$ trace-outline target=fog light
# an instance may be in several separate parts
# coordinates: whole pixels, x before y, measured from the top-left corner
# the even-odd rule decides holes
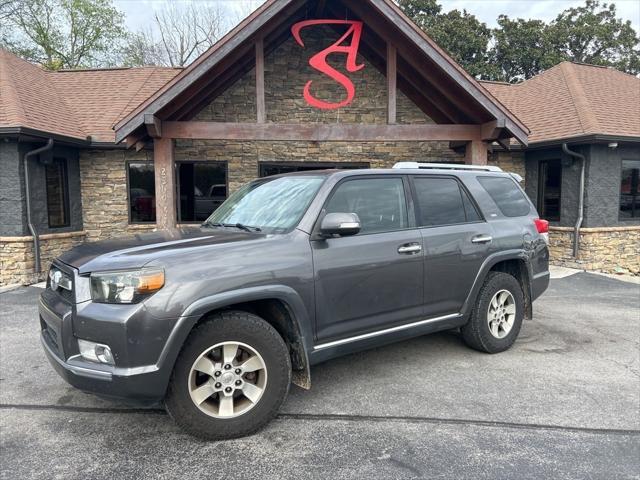
[[[78,339],[78,344],[81,356],[85,359],[93,362],[113,365],[115,364],[112,353],[109,346],[89,341]]]

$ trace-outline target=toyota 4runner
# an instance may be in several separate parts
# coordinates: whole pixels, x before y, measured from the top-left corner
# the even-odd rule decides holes
[[[313,171],[262,178],[239,188],[199,227],[154,232],[78,246],[53,261],[39,307],[42,345],[52,365],[67,382],[85,391],[151,403],[162,401],[175,421],[189,433],[214,440],[251,434],[276,415],[287,394],[291,382],[310,388],[310,365],[356,351],[436,331],[458,328],[465,343],[478,351],[494,353],[508,349],[516,341],[523,319],[532,317],[532,302],[549,286],[547,222],[539,219],[534,207],[517,183],[518,177],[496,168],[407,162],[388,170]]]

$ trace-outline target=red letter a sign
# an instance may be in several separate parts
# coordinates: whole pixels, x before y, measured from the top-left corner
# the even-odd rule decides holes
[[[299,22],[293,25],[291,31],[297,43],[304,48],[304,44],[300,36],[300,30],[305,27],[313,25],[342,24],[349,26],[348,30],[335,42],[309,59],[309,64],[315,69],[330,77],[342,86],[346,91],[347,95],[345,99],[336,103],[327,102],[316,98],[310,93],[311,80],[306,83],[303,93],[306,101],[309,105],[321,109],[335,109],[351,104],[355,94],[355,87],[349,78],[329,65],[327,61],[328,54],[337,53],[343,53],[347,55],[346,62],[346,71],[355,72],[363,68],[365,64],[357,65],[356,61],[363,25],[362,21],[337,20],[327,19],[325,20],[308,20]],[[349,44],[342,45],[350,36],[351,40]]]

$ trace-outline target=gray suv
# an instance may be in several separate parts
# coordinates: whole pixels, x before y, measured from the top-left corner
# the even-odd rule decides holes
[[[523,319],[532,317],[532,302],[549,286],[547,221],[541,220],[514,175],[493,167],[409,163],[386,170],[347,170],[313,171],[261,178],[240,188],[199,227],[163,231],[80,245],[54,261],[40,303],[41,340],[51,364],[64,379],[81,390],[153,404],[162,401],[175,421],[189,433],[214,440],[251,434],[276,415],[292,383],[310,388],[310,366],[344,354],[437,331],[459,329],[463,342],[478,351],[494,353],[509,349],[518,335]]]

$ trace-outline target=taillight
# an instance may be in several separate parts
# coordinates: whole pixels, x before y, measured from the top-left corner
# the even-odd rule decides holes
[[[534,221],[536,228],[537,232],[542,236],[547,245],[549,245],[549,222],[546,220],[537,218]]]
[[[548,233],[549,229],[549,222],[546,220],[537,218],[534,221],[537,230],[539,234]]]

